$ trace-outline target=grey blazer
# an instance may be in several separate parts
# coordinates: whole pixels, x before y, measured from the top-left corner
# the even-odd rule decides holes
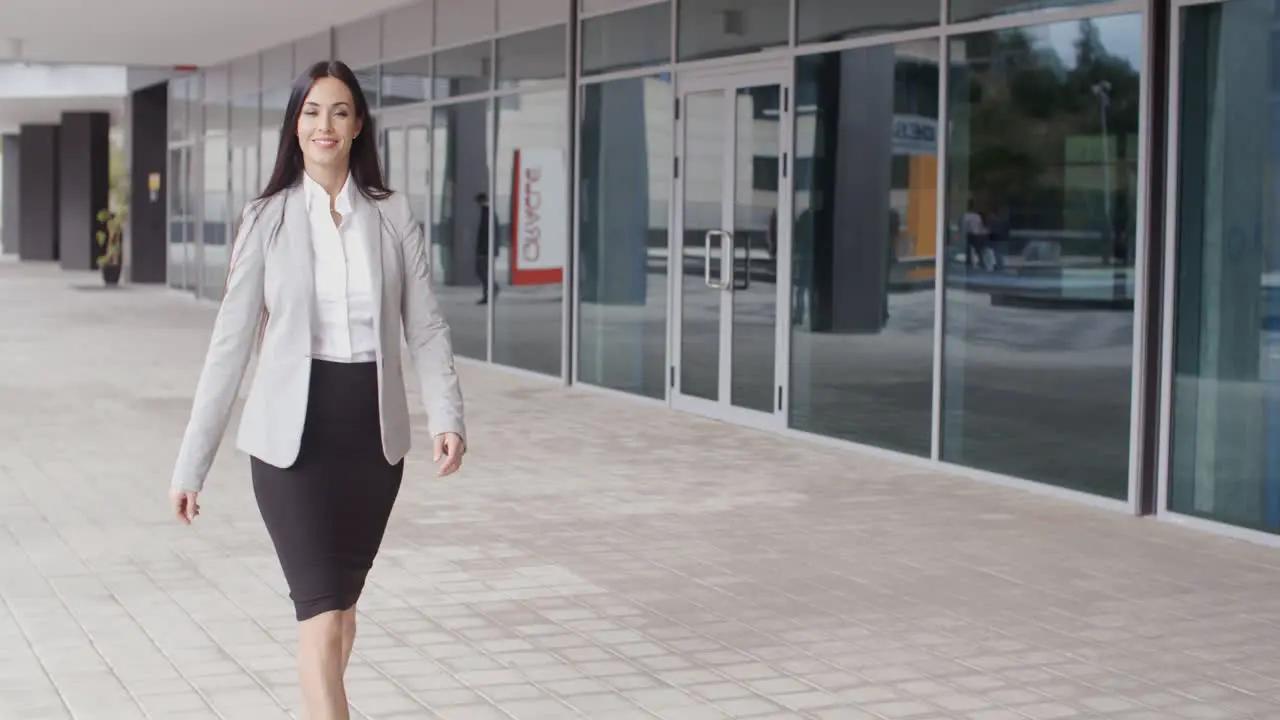
[[[237,434],[237,447],[244,452],[276,467],[290,467],[298,456],[308,402],[314,292],[313,256],[303,188],[299,185],[245,208],[232,250],[226,290],[218,312],[171,483],[174,488],[201,490],[224,434],[254,348],[258,346],[258,361]],[[428,253],[423,233],[403,192],[375,202],[356,192],[352,194],[358,221],[365,225],[373,287],[380,295],[381,311],[374,314],[382,441],[386,461],[397,464],[410,450],[410,420],[402,366],[401,328],[420,380],[431,435],[455,432],[465,439],[464,406],[454,362],[449,329],[440,312],[430,282]]]

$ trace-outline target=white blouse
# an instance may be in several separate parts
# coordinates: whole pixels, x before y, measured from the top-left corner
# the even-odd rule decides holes
[[[375,310],[365,234],[356,220],[351,194],[356,191],[349,175],[333,205],[341,217],[341,224],[336,226],[330,211],[330,201],[327,191],[304,172],[304,182],[313,251],[315,295],[312,344],[312,358],[348,363],[376,361],[376,342],[373,314]]]

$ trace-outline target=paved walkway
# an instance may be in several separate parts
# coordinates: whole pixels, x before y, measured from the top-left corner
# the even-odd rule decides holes
[[[816,718],[840,720],[1280,718],[1280,551],[679,415],[663,409],[466,365],[463,372],[475,448],[462,475],[445,482],[433,478],[420,442],[365,600],[349,689],[360,718],[589,718],[593,719]],[[100,290],[95,275],[0,263],[0,720],[90,719],[269,720],[297,715],[291,606],[251,495],[246,462],[227,442],[210,479],[198,525],[185,529],[167,516],[166,487],[213,314],[211,307],[161,289]]]

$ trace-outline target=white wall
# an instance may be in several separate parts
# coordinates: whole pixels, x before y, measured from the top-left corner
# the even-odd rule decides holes
[[[50,65],[26,65],[11,63],[0,65],[0,99],[42,99],[85,97],[125,97],[128,93],[128,69],[122,66]]]

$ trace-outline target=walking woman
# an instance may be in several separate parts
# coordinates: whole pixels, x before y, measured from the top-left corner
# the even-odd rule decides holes
[[[284,573],[299,625],[299,668],[307,720],[348,720],[349,714],[343,679],[355,635],[355,606],[380,545],[399,489],[410,441],[410,422],[402,368],[401,327],[421,385],[440,476],[458,470],[465,449],[462,399],[448,331],[429,282],[427,246],[405,195],[384,187],[366,99],[349,67],[339,62],[317,63],[294,83],[272,176],[264,193],[245,208],[231,254],[225,295],[217,315],[171,485],[173,512],[187,524],[199,514],[198,496],[222,438],[255,344],[259,356],[237,436],[237,446],[251,457],[252,488]]]

